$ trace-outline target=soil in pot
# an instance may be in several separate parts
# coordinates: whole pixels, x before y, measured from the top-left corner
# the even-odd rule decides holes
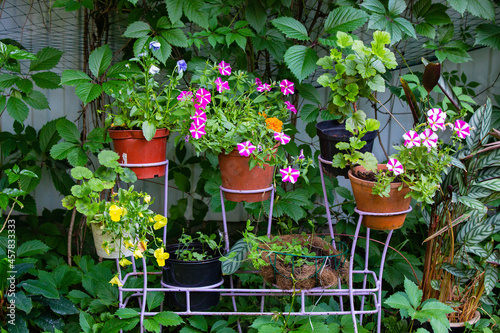
[[[315,253],[316,257],[290,257],[279,253],[268,251],[269,247],[262,243],[261,248],[262,259],[270,265],[261,267],[261,273],[266,281],[284,290],[289,290],[294,289],[294,285],[291,275],[295,277],[295,289],[310,289],[316,287],[328,288],[337,286],[339,275],[342,280],[346,281],[348,274],[347,246],[341,242],[337,244],[338,250],[333,247],[331,243],[326,242],[323,238],[309,235],[305,236],[299,235],[288,235],[281,236],[277,244],[285,247],[295,239],[303,245],[308,247],[310,251]]]
[[[341,124],[334,120],[317,122],[316,129],[320,144],[320,150],[322,158],[328,161],[332,161],[334,155],[343,151],[341,151],[336,148],[336,144],[340,142],[348,142],[352,134],[345,129],[345,124]],[[342,168],[334,168],[330,165],[323,165],[323,172],[328,176],[333,177],[342,176],[347,178],[348,174],[348,168],[340,169]],[[374,141],[377,135],[377,131],[367,132],[363,137],[362,140],[366,141],[366,145],[359,152],[372,152]]]
[[[162,281],[170,286],[199,288],[214,285],[220,282],[222,278],[221,262],[218,260],[222,255],[211,250],[207,251],[214,258],[200,261],[184,261],[177,259],[176,250],[183,245],[179,244],[166,246],[166,250],[170,255],[169,259],[165,261],[162,274]],[[220,293],[214,292],[190,292],[190,303],[192,311],[199,311],[208,310],[209,308],[218,304],[220,297]],[[187,309],[186,296],[186,292],[165,292],[166,304],[169,309],[184,311]],[[193,251],[202,252],[203,246],[199,243],[193,243],[189,245],[189,249]]]
[[[111,129],[107,131],[113,140],[114,151],[120,156],[119,163],[126,164],[145,164],[163,162],[166,158],[166,148],[169,131],[166,129],[157,129],[155,135],[151,141],[146,140],[141,130],[121,130]],[[138,179],[147,179],[157,177],[165,176],[165,165],[160,166],[138,168],[137,166],[129,168],[136,174]]]
[[[256,166],[250,170],[249,165],[250,157],[241,156],[237,150],[234,150],[227,155],[223,152],[218,156],[221,173],[222,187],[233,190],[255,190],[269,188],[272,184],[275,167],[265,164],[262,167]],[[240,193],[232,193],[224,192],[225,199],[235,202],[239,202],[243,201],[250,202],[261,202],[269,199],[270,195],[270,191],[267,192],[250,194]]]
[[[411,197],[405,198],[406,194],[410,191],[409,187],[405,185],[400,192],[398,189],[403,184],[399,182],[391,183],[389,197],[382,197],[378,195],[373,195],[372,190],[374,185],[375,175],[371,175],[361,166],[356,166],[353,170],[349,170],[348,174],[352,187],[356,203],[358,209],[365,212],[380,213],[387,213],[400,212],[409,209],[411,201]],[[363,225],[369,228],[377,230],[394,230],[402,227],[406,218],[406,214],[389,216],[372,216],[364,215],[362,221]],[[387,170],[386,165],[378,164],[378,170]],[[358,175],[369,180],[362,179],[353,175]]]

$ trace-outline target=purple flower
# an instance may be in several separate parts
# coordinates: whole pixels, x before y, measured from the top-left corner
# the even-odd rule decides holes
[[[454,130],[458,136],[459,138],[463,139],[470,135],[470,126],[465,121],[461,120],[457,120],[454,124]]]
[[[205,129],[205,124],[197,125],[193,122],[191,125],[190,130],[191,134],[194,139],[200,139],[202,136],[206,134]]]
[[[274,133],[274,138],[280,142],[280,143],[284,145],[290,142],[291,138],[282,132],[279,133],[277,132]]]
[[[228,81],[222,81],[222,80],[219,76],[215,81],[217,91],[220,93],[221,93],[225,90],[230,90],[228,83]]]
[[[177,98],[178,101],[187,101],[192,98],[193,95],[191,91],[181,91],[181,92]]]
[[[266,83],[258,85],[257,90],[259,92],[263,92],[272,90],[271,89],[271,88],[270,84]]]
[[[194,116],[190,117],[196,125],[197,126],[199,126],[205,123],[207,119],[206,114],[205,112],[200,110],[196,110]]]
[[[219,71],[221,75],[227,76],[231,74],[231,68],[229,64],[224,62],[225,61],[221,61],[219,65]]]
[[[280,169],[280,172],[282,176],[282,180],[285,182],[290,182],[293,184],[297,181],[299,176],[300,176],[300,171],[291,167],[287,167],[289,168]]]
[[[394,158],[390,158],[387,164],[387,166],[388,170],[393,172],[396,176],[403,173],[404,171],[404,169],[402,165],[398,160]]]
[[[238,144],[237,147],[238,150],[240,155],[243,156],[248,157],[256,148],[250,141],[246,141]]]
[[[441,130],[445,130],[445,122],[446,114],[443,118],[441,115],[437,114],[432,114],[432,115],[428,117],[428,122],[430,126],[433,131]]]
[[[285,102],[287,109],[295,114],[297,114],[297,110],[293,104],[290,103],[292,102],[286,101]]]
[[[153,75],[154,75],[158,74],[160,70],[157,66],[153,65],[152,65],[149,70],[149,73]]]
[[[262,85],[262,83],[260,79],[258,77],[257,79],[256,77],[255,82],[257,85]]]
[[[211,102],[211,96],[210,92],[203,88],[200,88],[196,93],[196,97],[198,102],[201,106],[201,108],[205,108],[207,104]]]
[[[281,81],[280,85],[281,91],[284,95],[293,94],[294,94],[294,83],[285,79],[286,80]]]
[[[421,141],[420,137],[418,133],[412,130],[409,131],[403,135],[403,137],[405,141],[404,143],[405,147],[410,148],[417,146],[417,147],[421,145]]]
[[[439,108],[431,108],[427,113],[428,117],[430,117],[434,115],[444,119],[443,120],[447,119],[446,118],[446,113],[444,112]]]
[[[302,150],[301,148],[300,153],[298,157],[298,160],[305,160],[305,155],[304,157],[303,148]]]
[[[178,61],[177,62],[177,72],[180,74],[187,70],[187,63],[182,59]]]
[[[426,146],[428,149],[429,152],[433,146],[434,147],[438,145],[437,144],[438,136],[429,128],[428,128],[424,130],[424,132],[420,134],[421,141],[422,145]]]
[[[149,43],[149,49],[152,49],[154,51],[158,51],[160,49],[161,45],[158,41],[153,41]]]

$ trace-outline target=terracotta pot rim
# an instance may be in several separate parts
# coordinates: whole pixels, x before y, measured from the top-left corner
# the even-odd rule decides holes
[[[480,317],[480,313],[477,309],[474,313],[474,317],[468,321],[466,322],[469,323],[472,325],[479,321]],[[455,323],[450,322],[450,327],[463,327],[465,326],[465,322],[461,322]]]
[[[109,128],[108,131],[109,136],[114,140],[131,139],[145,139],[142,130],[120,129],[113,129]],[[160,128],[155,131],[154,139],[168,137],[171,132],[166,128]]]
[[[374,187],[375,183],[376,182],[364,180],[353,175],[351,168],[350,170],[349,168],[348,173],[349,178],[351,181],[355,181],[365,187]],[[395,183],[391,183],[390,186],[391,189],[398,189],[402,184],[404,188],[410,188],[408,187],[410,186],[405,183],[401,182],[397,182]],[[387,170],[387,166],[384,164],[378,164],[377,167],[378,170]],[[359,165],[354,167],[354,170],[358,170],[361,169],[366,170],[365,168]]]

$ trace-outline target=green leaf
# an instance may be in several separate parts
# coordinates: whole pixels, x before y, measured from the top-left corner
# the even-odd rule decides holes
[[[466,246],[474,246],[489,237],[494,233],[495,229],[494,225],[484,224],[484,223],[477,226],[471,230],[465,235],[463,241]]]
[[[409,21],[403,18],[398,18],[394,19],[395,24],[397,24],[401,30],[402,31],[407,35],[412,37],[416,39],[417,38],[415,30],[412,23]]]
[[[66,70],[62,73],[61,84],[69,86],[77,86],[81,84],[88,83],[91,81],[91,78],[86,74],[80,71],[72,70]]]
[[[409,299],[412,306],[416,309],[420,304],[422,300],[423,294],[423,292],[419,289],[417,285],[407,278],[405,276],[404,287],[405,287],[405,291]]]
[[[62,296],[61,295],[59,299],[48,299],[44,300],[44,304],[45,302],[49,306],[51,310],[60,315],[68,315],[77,314],[80,312],[79,311],[71,301],[66,298]]]
[[[73,150],[79,147],[73,143],[67,142],[62,142],[55,145],[51,148],[50,153],[51,157],[57,160],[61,160],[67,158],[68,154]]]
[[[181,19],[182,15],[182,5],[183,1],[181,0],[170,0],[165,2],[166,4],[169,18],[172,23],[175,23]]]
[[[368,14],[362,10],[357,9],[350,7],[339,7],[330,12],[330,13],[325,21],[324,26],[324,30],[329,33],[333,33],[337,31],[349,32],[354,30],[362,26],[367,22],[368,18]]]
[[[289,38],[301,40],[310,40],[306,29],[304,25],[300,22],[293,18],[289,17],[282,17],[272,20],[271,22],[275,27],[283,33]]]
[[[298,88],[300,96],[306,100],[317,104],[321,104],[321,99],[318,90],[312,85],[308,83],[304,83],[298,86]]]
[[[60,76],[55,73],[51,72],[42,72],[38,73],[35,73],[32,77],[33,80],[37,86],[43,89],[56,89],[60,88],[61,78]]]
[[[31,312],[33,306],[31,298],[26,296],[23,291],[21,291],[15,293],[15,302],[16,308],[17,308],[23,311],[27,314]]]
[[[406,4],[404,0],[389,0],[388,5],[388,13],[395,16],[401,14],[406,8]]]
[[[6,108],[7,106],[7,111],[12,118],[17,121],[21,123],[23,123],[26,118],[27,118],[29,113],[29,108],[21,99],[11,96],[8,98]]]
[[[147,306],[149,311],[151,311],[156,308],[160,306],[164,300],[164,293],[160,292],[148,292],[147,297]]]
[[[465,11],[467,7],[467,0],[447,0],[450,6],[462,15]]]
[[[495,287],[500,275],[500,271],[499,268],[494,266],[490,264],[488,264],[485,268],[485,276],[484,281],[485,289],[484,293],[487,295],[491,293]]]
[[[140,21],[136,21],[136,22],[131,23],[127,28],[123,35],[126,37],[130,38],[134,38],[147,37],[151,31],[149,24],[145,22]]]
[[[33,108],[37,110],[49,109],[49,106],[47,98],[44,94],[39,91],[33,90],[28,94],[22,96],[23,101],[27,104]]]
[[[17,250],[17,256],[20,257],[34,257],[32,256],[43,254],[47,252],[50,248],[40,240],[32,240],[24,243],[19,246]]]
[[[385,302],[385,303],[393,308],[401,310],[408,310],[412,309],[412,306],[408,297],[405,293],[401,292],[397,292],[389,297]]]
[[[33,83],[28,79],[19,79],[18,81],[17,79],[16,85],[19,89],[21,91],[27,94],[31,92],[33,89]]]
[[[189,324],[195,328],[200,330],[204,332],[208,330],[208,325],[207,321],[204,316],[198,316],[200,315],[196,316],[192,316],[189,318],[188,319]]]
[[[316,63],[319,58],[315,51],[311,48],[301,45],[296,45],[289,48],[286,52],[284,56],[285,61],[288,67],[297,78],[301,81],[306,78],[317,69]]]
[[[188,193],[190,192],[191,186],[189,177],[179,172],[174,172],[174,178],[176,186],[178,187],[180,191]]]
[[[158,41],[159,41],[161,45],[159,50],[157,51],[153,51],[153,55],[161,62],[162,62],[164,65],[170,56],[172,51],[172,47],[170,45],[164,38],[160,37],[158,37]]]
[[[75,93],[80,100],[85,104],[87,104],[96,99],[100,96],[102,92],[102,88],[100,85],[91,83],[85,83],[76,87],[75,92]]]
[[[221,257],[222,265],[222,273],[225,275],[231,275],[235,273],[239,268],[243,262],[249,250],[249,246],[247,242],[242,238],[236,242],[228,253],[223,257],[227,259],[224,261]]]
[[[20,79],[18,76],[9,74],[1,74],[0,77],[0,88],[7,89],[14,85]]]
[[[424,23],[417,24],[415,28],[417,33],[428,38],[433,39],[435,38],[436,34],[436,30],[434,26],[428,23],[422,22]]]
[[[467,9],[472,15],[493,21],[495,20],[495,9],[492,2],[489,0],[468,0],[467,3]]]
[[[30,71],[34,71],[49,70],[55,67],[59,61],[63,53],[63,52],[53,48],[47,47],[38,52],[36,55],[37,59],[30,62]]]
[[[111,64],[113,54],[108,44],[106,44],[96,49],[90,54],[89,59],[89,68],[92,73],[95,77],[99,77],[103,75]]]
[[[142,124],[142,130],[143,134],[147,141],[151,141],[156,132],[156,125],[148,121],[144,121]]]
[[[184,13],[188,19],[201,27],[205,29],[209,29],[209,21],[208,12],[201,9],[204,3],[204,2],[200,0],[183,0],[183,9]]]
[[[251,26],[258,32],[262,31],[267,21],[267,13],[265,9],[262,5],[260,1],[248,1],[245,12],[245,17],[248,21]]]
[[[183,323],[184,323],[183,319],[178,315],[172,312],[168,312],[164,311],[157,314],[153,317],[155,321],[161,325],[166,326],[177,326]]]
[[[380,14],[385,14],[386,12],[386,10],[384,6],[380,1],[376,0],[366,0],[361,3],[361,7],[362,7],[370,11]]]
[[[167,42],[175,46],[182,47],[187,47],[188,45],[188,41],[186,36],[182,30],[177,28],[176,29],[164,30],[160,32],[162,37],[164,37]]]
[[[102,150],[98,155],[98,159],[100,164],[106,167],[110,168],[114,168],[119,166],[118,159],[119,161],[119,156],[116,152],[108,150]]]
[[[500,26],[493,24],[480,24],[476,29],[476,38],[475,45],[483,45],[491,47],[491,48],[500,49]]]
[[[314,105],[310,104],[305,104],[300,111],[300,117],[302,121],[307,123],[311,122],[316,121],[320,111],[318,107]]]
[[[26,280],[18,284],[18,287],[22,287],[24,289],[28,292],[34,295],[41,295],[45,297],[55,299],[59,299],[59,294],[55,287],[48,283],[38,280]]]
[[[344,187],[343,187],[340,186],[335,188],[335,192],[343,198],[347,199],[348,200],[353,200],[353,196],[350,190]]]
[[[428,11],[424,14],[425,21],[429,24],[436,26],[434,25],[442,25],[449,24],[451,23],[451,19],[447,13],[445,12],[448,8],[444,5],[439,3],[434,3],[436,4],[432,4]]]
[[[118,309],[115,314],[117,316],[122,319],[125,319],[137,317],[141,314],[135,310],[127,308],[121,308],[123,309]]]
[[[57,131],[62,138],[67,141],[75,144],[80,142],[80,133],[76,125],[72,122],[65,118],[61,118],[57,123],[56,126]]]

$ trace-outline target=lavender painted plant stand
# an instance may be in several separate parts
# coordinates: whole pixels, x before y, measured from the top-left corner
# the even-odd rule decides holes
[[[131,258],[133,271],[126,274],[122,279],[120,267],[117,260],[117,267],[121,282],[125,285],[129,277],[143,277],[143,288],[135,288],[119,287],[119,308],[125,308],[132,297],[138,297],[140,308],[140,332],[144,332],[143,322],[146,316],[155,316],[158,312],[146,312],[146,297],[148,292],[186,292],[186,311],[175,312],[180,315],[221,315],[226,316],[235,315],[239,316],[244,315],[256,316],[261,315],[274,315],[276,313],[265,309],[265,297],[289,296],[295,293],[300,296],[300,310],[291,312],[290,315],[313,316],[342,315],[351,315],[354,323],[362,323],[363,315],[370,314],[377,314],[377,332],[381,331],[382,289],[382,278],[384,265],[389,244],[393,230],[389,231],[384,246],[378,274],[368,267],[370,239],[370,228],[366,232],[365,267],[361,270],[353,270],[356,245],[360,231],[362,218],[366,215],[379,216],[399,215],[411,212],[411,206],[408,210],[391,214],[380,214],[355,210],[359,215],[351,249],[349,264],[349,284],[343,288],[340,279],[337,287],[329,289],[315,288],[307,290],[284,290],[266,287],[265,281],[262,289],[234,288],[233,276],[229,276],[229,288],[222,287],[224,282],[223,280],[213,285],[200,288],[185,288],[169,286],[162,282],[160,288],[155,288],[148,285],[148,276],[153,275],[161,276],[161,271],[148,272],[145,257],[142,258],[142,272],[138,271],[133,257]],[[191,292],[217,292],[223,297],[232,297],[233,311],[192,311],[190,297]],[[272,215],[275,190],[273,186],[260,190],[238,191],[227,189],[220,186],[224,234],[225,250],[229,251],[230,247],[224,201],[224,193],[261,193],[271,191],[270,202],[270,211],[267,230],[268,235],[270,235],[272,224]],[[340,311],[313,312],[306,310],[305,298],[315,296],[330,297],[339,297]],[[261,298],[260,311],[255,312],[239,311],[236,302],[236,297],[249,297],[256,296]],[[319,168],[322,182],[324,202],[326,208],[330,236],[334,239],[334,231],[326,193],[322,164],[332,164],[319,156]],[[168,161],[142,165],[121,164],[122,166],[140,167],[165,165],[166,171],[164,210],[164,215],[167,216]],[[353,285],[353,279],[355,275],[363,277],[362,289]],[[373,309],[364,309],[365,298],[372,298]],[[343,297],[349,297],[350,309],[344,309],[343,303]],[[360,302],[359,309],[356,309],[355,301],[359,296]],[[237,273],[255,274],[255,271],[241,271]],[[374,288],[366,288],[369,280]],[[163,237],[166,243],[166,228],[164,228]],[[124,300],[124,293],[133,293]],[[242,332],[238,321],[238,331]],[[163,304],[159,310],[163,312]],[[354,324],[354,332],[358,331]],[[359,316],[359,320],[355,317]]]

